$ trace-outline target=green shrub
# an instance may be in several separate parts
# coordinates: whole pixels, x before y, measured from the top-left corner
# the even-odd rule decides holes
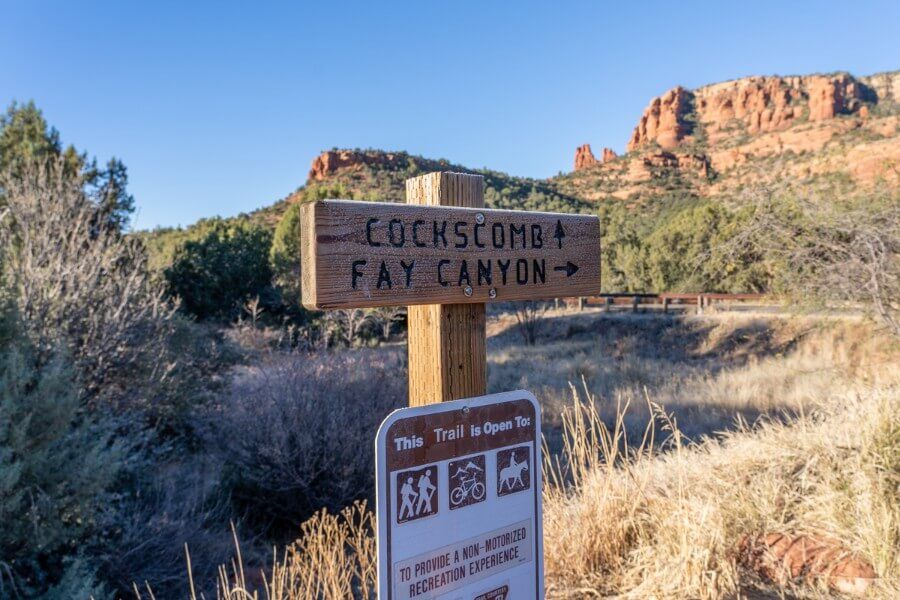
[[[299,306],[301,302],[300,269],[300,205],[295,203],[288,207],[275,230],[270,251],[270,264],[273,274],[273,282],[278,288],[284,301],[289,304]]]
[[[0,248],[5,249],[0,277],[5,283],[7,295],[21,321],[21,332],[29,341],[39,365],[46,363],[63,348],[76,370],[85,404],[120,414],[124,412],[141,413],[158,428],[172,429],[199,400],[216,356],[215,341],[195,330],[188,337],[183,331],[191,325],[182,320],[166,297],[163,287],[152,278],[146,264],[146,254],[140,242],[111,229],[96,227],[95,206],[83,190],[83,181],[66,175],[64,165],[56,161],[0,174],[0,186],[6,191],[6,208],[0,224]]]
[[[220,220],[213,224],[209,232],[200,240],[187,242],[177,250],[173,264],[164,272],[170,294],[178,297],[187,311],[201,319],[209,318],[231,320],[240,315],[242,305],[253,297],[268,295],[271,290],[270,285],[272,274],[269,262],[269,254],[272,236],[268,230],[245,221],[228,222]]]
[[[18,344],[9,344],[0,360],[0,524],[0,596],[6,597],[6,591],[17,590],[25,596],[48,593],[48,597],[84,597],[83,592],[98,593],[93,583],[94,571],[84,555],[98,533],[98,523],[112,500],[110,491],[122,467],[127,448],[112,438],[113,428],[82,413],[78,385],[71,366],[57,356],[45,365],[37,365],[32,354]]]
[[[647,209],[637,210],[617,200],[603,203],[599,212],[601,220],[601,265],[604,291],[655,292],[753,292],[767,289],[772,279],[771,265],[759,249],[745,248],[729,248],[727,242],[747,226],[749,210],[730,210],[722,199],[702,200],[676,196],[670,199],[661,200]]]
[[[722,247],[743,225],[743,217],[728,210],[721,202],[707,201],[682,211],[656,229],[646,240],[644,248],[648,276],[651,289],[663,291],[753,292],[765,289],[768,278],[762,267],[761,256],[753,252],[746,251],[735,254],[720,251]]]

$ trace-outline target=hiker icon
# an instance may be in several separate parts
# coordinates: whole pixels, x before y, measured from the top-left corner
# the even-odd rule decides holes
[[[424,512],[431,512],[431,499],[437,488],[431,484],[431,470],[427,470],[426,473],[419,478],[418,485],[419,492],[418,496],[419,500],[416,509],[416,513],[420,514]]]
[[[475,456],[450,462],[448,470],[450,477],[450,509],[461,508],[484,500],[486,496],[485,473],[485,454]]]
[[[402,523],[435,514],[438,510],[437,495],[437,467],[433,465],[422,469],[402,472],[397,475],[397,484],[398,490],[397,503],[398,507],[397,522]]]
[[[516,448],[499,451],[497,455],[497,495],[502,496],[526,490],[530,487],[530,447],[524,446]]]

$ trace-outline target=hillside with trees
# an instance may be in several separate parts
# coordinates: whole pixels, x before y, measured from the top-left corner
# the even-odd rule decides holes
[[[885,314],[894,310],[886,299],[897,287],[891,255],[893,228],[880,226],[896,222],[900,186],[900,74],[893,72],[857,78],[847,74],[746,78],[690,90],[678,87],[653,100],[642,116],[622,157],[605,148],[599,161],[585,145],[576,151],[576,171],[546,180],[522,178],[398,152],[329,149],[313,159],[305,184],[282,200],[243,216],[202,220],[192,227],[136,233],[150,251],[150,265],[191,313],[198,317],[239,318],[245,303],[257,298],[269,317],[300,323],[306,316],[298,301],[299,205],[319,198],[344,198],[373,201],[404,202],[406,178],[440,169],[484,175],[486,204],[491,208],[589,213],[600,214],[602,226],[603,289],[608,292],[761,292],[790,295],[797,272],[807,273],[810,281],[844,272],[848,263],[873,264],[872,283],[836,281],[802,297],[817,302],[876,302]],[[830,239],[852,238],[853,256],[834,256],[809,250],[823,234]],[[874,258],[863,256],[869,247],[885,249]],[[776,232],[791,232],[775,240]],[[209,301],[224,304],[214,310]]]
[[[196,587],[200,594],[261,597],[261,582],[243,577],[268,567],[284,575],[270,580],[271,597],[322,597],[345,598],[372,586],[372,518],[364,503],[373,491],[371,435],[384,415],[406,403],[403,308],[310,313],[300,306],[299,210],[303,203],[334,197],[402,203],[405,179],[435,169],[483,174],[490,208],[590,212],[601,216],[603,285],[606,291],[760,291],[793,299],[797,305],[855,309],[873,319],[815,320],[785,317],[630,318],[531,305],[534,328],[522,340],[516,307],[493,307],[488,346],[491,392],[526,387],[540,392],[558,477],[547,490],[548,587],[563,598],[574,589],[657,596],[726,597],[765,586],[747,573],[780,574],[754,554],[769,532],[827,529],[833,556],[862,556],[858,563],[885,579],[883,598],[896,597],[899,566],[896,550],[898,446],[896,340],[900,332],[900,199],[898,195],[896,77],[834,77],[730,82],[692,92],[679,90],[652,101],[624,155],[593,162],[582,148],[577,172],[546,180],[520,178],[395,152],[332,149],[315,158],[304,185],[274,205],[234,217],[211,217],[186,228],[130,231],[134,206],[125,165],[115,158],[102,162],[64,142],[35,104],[12,104],[0,120],[0,597],[66,598],[183,597]],[[669,493],[675,487],[707,491],[693,499]],[[608,520],[609,509],[625,506],[629,512]],[[235,540],[242,539],[242,555],[233,561]],[[617,179],[621,173],[638,173],[640,181]]]

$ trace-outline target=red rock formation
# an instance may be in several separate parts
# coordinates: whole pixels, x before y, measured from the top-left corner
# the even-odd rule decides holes
[[[644,112],[628,144],[629,152],[654,141],[665,149],[675,148],[690,137],[690,125],[685,118],[692,103],[697,121],[707,135],[707,143],[714,145],[721,140],[734,137],[735,121],[742,122],[747,133],[751,134],[788,129],[803,112],[804,105],[808,105],[810,122],[833,119],[838,114],[855,112],[862,107],[863,88],[851,75],[841,74],[833,76],[781,77],[750,77],[708,86],[692,91],[677,87],[654,99]],[[888,82],[881,85],[888,88]]]
[[[627,150],[631,151],[647,143],[655,141],[663,148],[668,149],[677,146],[688,132],[687,124],[682,120],[688,109],[691,92],[679,86],[668,91],[662,96],[653,99],[648,107],[644,112],[627,145]]]
[[[796,78],[786,79],[779,77],[750,77],[744,79],[708,86],[695,92],[698,117],[705,127],[711,133],[728,129],[734,119],[743,121],[750,134],[781,129],[789,126],[795,118],[802,114],[793,105],[802,98],[801,90],[792,83]]]
[[[590,144],[585,144],[576,148],[574,166],[574,170],[577,171],[599,163],[598,162],[591,150]]]
[[[704,154],[678,154],[664,151],[644,155],[641,160],[645,167],[666,168],[692,172],[704,178],[708,178],[709,174],[709,160]]]
[[[629,155],[619,158],[607,148],[595,158],[587,145],[576,151],[576,171],[593,164],[592,168],[570,182],[572,191],[594,200],[609,195],[624,199],[653,194],[667,171],[677,172],[701,194],[733,193],[760,177],[808,177],[841,172],[864,186],[887,180],[893,187],[900,179],[897,168],[900,160],[900,118],[893,105],[900,102],[900,71],[855,78],[848,74],[793,76],[755,76],[705,86],[692,91],[677,86],[651,101],[643,113],[627,145]],[[761,159],[782,157],[771,172],[762,167]],[[854,129],[861,129],[868,135],[852,136]],[[872,108],[885,103],[884,111]]]
[[[829,587],[845,594],[859,596],[864,596],[877,577],[872,565],[848,552],[838,541],[821,536],[809,535],[794,536],[777,533],[771,533],[755,537],[745,537],[739,544],[739,561],[766,579],[783,584],[804,580],[809,584],[824,583]]]
[[[325,179],[339,169],[357,164],[362,164],[364,161],[364,154],[346,150],[339,151],[327,151],[323,152],[313,160],[308,179],[314,181],[320,181]]]
[[[381,165],[396,164],[400,159],[399,154],[380,152],[366,152],[351,150],[332,150],[323,152],[313,160],[308,176],[309,181],[323,181],[338,170],[359,167],[365,165]]]
[[[843,112],[852,112],[858,109],[860,105],[861,89],[855,80],[847,74],[842,74],[834,77],[814,76],[804,78],[807,86],[809,97],[809,121],[818,121],[830,119]]]
[[[604,147],[602,151],[601,160],[597,160],[593,154],[590,144],[585,144],[576,148],[574,166],[574,170],[578,171],[589,167],[595,165],[608,162],[617,158],[617,154],[610,148]]]

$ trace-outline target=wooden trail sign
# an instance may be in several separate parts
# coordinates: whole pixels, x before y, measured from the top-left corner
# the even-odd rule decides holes
[[[302,245],[305,251],[302,269],[303,299],[307,308],[322,309],[451,303],[472,303],[597,295],[600,288],[599,244],[600,238],[599,218],[592,216],[437,206],[430,207],[335,200],[324,200],[302,206]]]
[[[468,398],[460,403],[394,412],[378,434],[379,586],[381,600],[425,598],[474,586],[474,600],[507,600],[512,597],[542,597],[540,484],[540,412],[535,398],[523,392],[479,398],[487,392],[485,302],[597,295],[600,290],[600,229],[597,217],[534,212],[484,210],[483,177],[456,173],[433,173],[407,180],[407,205],[326,200],[302,206],[302,289],[304,305],[315,310],[408,305],[409,405],[414,407]],[[433,545],[428,515],[440,519],[445,545]],[[505,414],[507,404],[527,412]],[[456,518],[456,512],[480,518]],[[462,443],[463,437],[473,439],[471,447]]]

